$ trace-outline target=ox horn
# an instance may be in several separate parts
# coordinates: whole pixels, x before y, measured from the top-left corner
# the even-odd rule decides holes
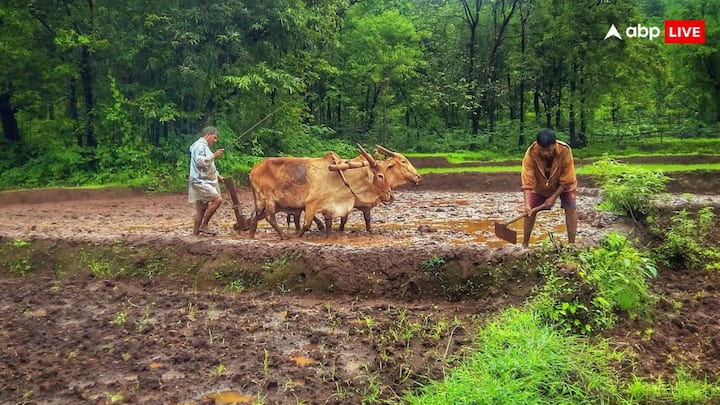
[[[381,153],[386,154],[384,155],[391,157],[395,157],[397,154],[395,152],[391,151],[380,145],[376,145],[376,149]]]
[[[340,171],[348,169],[358,168],[365,167],[370,165],[370,163],[366,161],[345,161],[345,162],[337,164],[330,165],[329,168],[330,171]]]
[[[375,167],[377,164],[374,158],[358,143],[357,146],[359,150],[360,153],[366,158],[369,163],[371,167]]]

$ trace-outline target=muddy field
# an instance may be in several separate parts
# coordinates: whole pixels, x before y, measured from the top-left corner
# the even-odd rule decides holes
[[[471,349],[472,336],[484,320],[511,305],[521,305],[540,281],[522,269],[549,234],[562,244],[566,239],[561,209],[540,214],[530,251],[495,238],[492,223],[515,216],[523,201],[515,175],[461,175],[426,175],[420,187],[405,187],[397,191],[395,203],[373,210],[373,233],[366,234],[360,213],[351,214],[346,234],[311,232],[301,240],[279,241],[273,230],[263,223],[254,241],[232,230],[235,219],[228,202],[220,209],[213,222],[218,237],[191,236],[192,209],[184,194],[148,195],[129,190],[53,190],[1,193],[0,241],[5,246],[0,254],[18,255],[0,277],[0,382],[0,403],[72,404],[136,403],[149,404],[292,403],[315,404],[376,403],[395,400],[429,378],[443,378],[443,360]],[[699,376],[715,381],[720,370],[720,324],[715,315],[720,305],[719,273],[664,272],[653,283],[653,289],[664,297],[653,325],[630,321],[610,333],[620,348],[633,350],[635,358],[623,366],[622,373],[667,378],[682,364]],[[624,219],[593,209],[600,197],[590,181],[580,181],[578,245],[593,245],[611,229],[640,237],[643,232]],[[672,194],[662,200],[668,212],[683,206],[718,205],[717,183],[699,174],[676,177],[668,187]],[[248,190],[240,189],[241,210],[247,214],[251,205]],[[650,327],[655,331],[650,338],[641,332]]]

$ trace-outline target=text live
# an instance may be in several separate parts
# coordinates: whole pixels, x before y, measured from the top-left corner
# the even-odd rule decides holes
[[[705,41],[705,24],[704,20],[665,20],[664,29],[665,43],[674,44],[703,44]]]

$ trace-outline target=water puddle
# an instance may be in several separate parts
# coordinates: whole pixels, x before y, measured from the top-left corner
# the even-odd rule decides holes
[[[459,214],[448,211],[420,220],[411,220],[406,222],[407,218],[386,218],[386,222],[373,223],[374,233],[366,233],[364,223],[360,221],[348,222],[345,233],[338,232],[336,223],[329,237],[325,237],[325,233],[313,229],[303,236],[302,241],[306,243],[365,247],[386,245],[391,238],[394,245],[402,245],[416,243],[425,239],[430,240],[436,239],[435,235],[442,234],[441,238],[447,238],[450,233],[450,243],[456,244],[473,243],[481,243],[493,248],[504,246],[508,243],[495,235],[494,227],[496,222],[502,222],[510,218],[467,218],[467,211]],[[564,213],[560,208],[539,214],[531,240],[533,244],[541,242],[550,234],[565,235]],[[257,225],[261,231],[256,235],[256,239],[280,242],[276,234],[264,220]],[[430,202],[429,206],[444,206],[462,208],[471,203],[461,200],[440,200]],[[516,231],[519,241],[522,241],[523,227],[523,219],[509,225],[508,228]],[[290,241],[298,241],[293,228],[287,229],[283,227],[290,236]]]
[[[210,393],[203,396],[201,400],[203,404],[210,403],[214,405],[235,404],[239,404],[252,403],[257,399],[254,397],[249,397],[242,394],[236,391],[225,391],[221,392],[215,393]],[[194,402],[190,402],[183,405],[198,405]]]
[[[314,359],[298,355],[294,355],[288,358],[290,359],[290,360],[295,362],[298,366],[302,367],[306,367],[314,364],[315,360]]]

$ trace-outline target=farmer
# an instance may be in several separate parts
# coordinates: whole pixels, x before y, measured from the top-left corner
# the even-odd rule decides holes
[[[545,128],[538,132],[536,140],[527,150],[522,161],[521,181],[524,198],[524,208],[526,213],[531,214],[524,219],[524,229],[522,246],[527,249],[538,211],[551,209],[559,196],[561,201],[561,206],[565,211],[566,226],[569,243],[574,243],[577,231],[577,216],[575,190],[577,182],[571,148],[565,143],[557,140],[555,132],[549,129]],[[534,207],[540,207],[535,212],[531,212]]]
[[[208,126],[203,131],[203,135],[190,146],[190,164],[188,198],[189,203],[194,204],[196,209],[194,220],[193,235],[205,234],[210,235],[216,235],[215,231],[211,230],[208,225],[210,220],[222,202],[219,184],[223,179],[218,173],[214,161],[224,153],[224,149],[218,149],[213,153],[209,148],[217,142],[218,136],[218,129],[212,126]]]

